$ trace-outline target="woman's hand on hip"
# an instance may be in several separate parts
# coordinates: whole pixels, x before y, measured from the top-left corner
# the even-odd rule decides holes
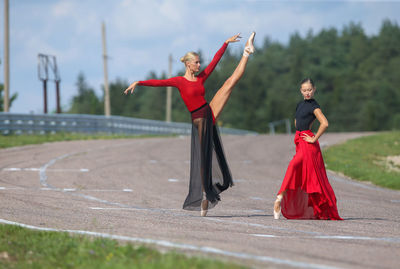
[[[309,136],[308,134],[304,133],[301,135],[301,138],[305,141],[309,143],[315,143],[317,139],[316,138],[315,136]]]

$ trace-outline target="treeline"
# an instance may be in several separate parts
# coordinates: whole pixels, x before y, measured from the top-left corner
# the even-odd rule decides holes
[[[229,127],[267,132],[269,122],[288,118],[293,120],[296,104],[302,99],[299,90],[299,82],[306,77],[312,77],[317,87],[315,98],[320,104],[330,123],[329,131],[370,131],[400,129],[400,29],[397,24],[387,20],[383,22],[379,34],[367,37],[361,25],[351,23],[339,31],[335,28],[325,29],[316,34],[311,31],[304,38],[296,33],[292,35],[287,45],[266,38],[263,44],[250,59],[245,74],[235,88],[220,118],[220,124]],[[113,115],[118,115],[161,120],[165,120],[165,104],[166,92],[165,88],[138,87],[132,96],[122,96],[122,92],[129,84],[126,80],[118,79],[110,84],[111,108]],[[82,73],[78,79],[79,94],[73,98],[70,113],[84,113],[103,114],[103,98],[96,96],[93,90],[85,82]],[[216,69],[206,82],[206,100],[210,101],[217,90],[234,70],[241,56],[228,50]],[[190,121],[190,117],[179,94],[179,90],[173,89],[172,116],[173,121]],[[165,78],[165,74],[150,73],[147,78]],[[182,71],[174,75],[183,75],[183,67]]]

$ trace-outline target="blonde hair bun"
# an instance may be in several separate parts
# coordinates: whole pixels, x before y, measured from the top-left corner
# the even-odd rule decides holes
[[[184,56],[180,58],[180,60],[182,63],[186,63],[186,62],[195,58],[195,57],[199,57],[199,54],[195,52],[187,52]]]

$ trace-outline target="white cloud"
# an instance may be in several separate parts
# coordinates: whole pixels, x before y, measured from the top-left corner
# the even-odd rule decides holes
[[[51,10],[51,15],[54,17],[59,17],[57,18],[64,17],[69,17],[77,11],[76,3],[72,1],[61,1],[56,3],[50,8]]]
[[[164,38],[172,33],[179,31],[184,26],[185,6],[187,2],[183,1],[152,1],[140,0],[138,1],[124,1],[114,7],[109,20],[111,25],[120,38],[135,39],[152,38],[157,37]]]

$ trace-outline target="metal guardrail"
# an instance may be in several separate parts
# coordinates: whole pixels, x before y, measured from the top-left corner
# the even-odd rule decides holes
[[[287,134],[291,134],[291,124],[289,119],[284,119],[282,120],[274,121],[269,123],[269,127],[270,135],[275,135],[275,127],[281,125],[285,125]]]
[[[63,132],[92,133],[125,134],[172,134],[187,135],[191,133],[191,124],[187,123],[168,122],[117,116],[112,116],[108,117],[96,115],[60,114],[49,115],[47,114],[24,114],[6,113],[0,112],[0,133],[4,135],[13,134],[39,134]],[[256,135],[256,132],[227,128],[220,128],[220,132],[224,134],[247,135]]]

